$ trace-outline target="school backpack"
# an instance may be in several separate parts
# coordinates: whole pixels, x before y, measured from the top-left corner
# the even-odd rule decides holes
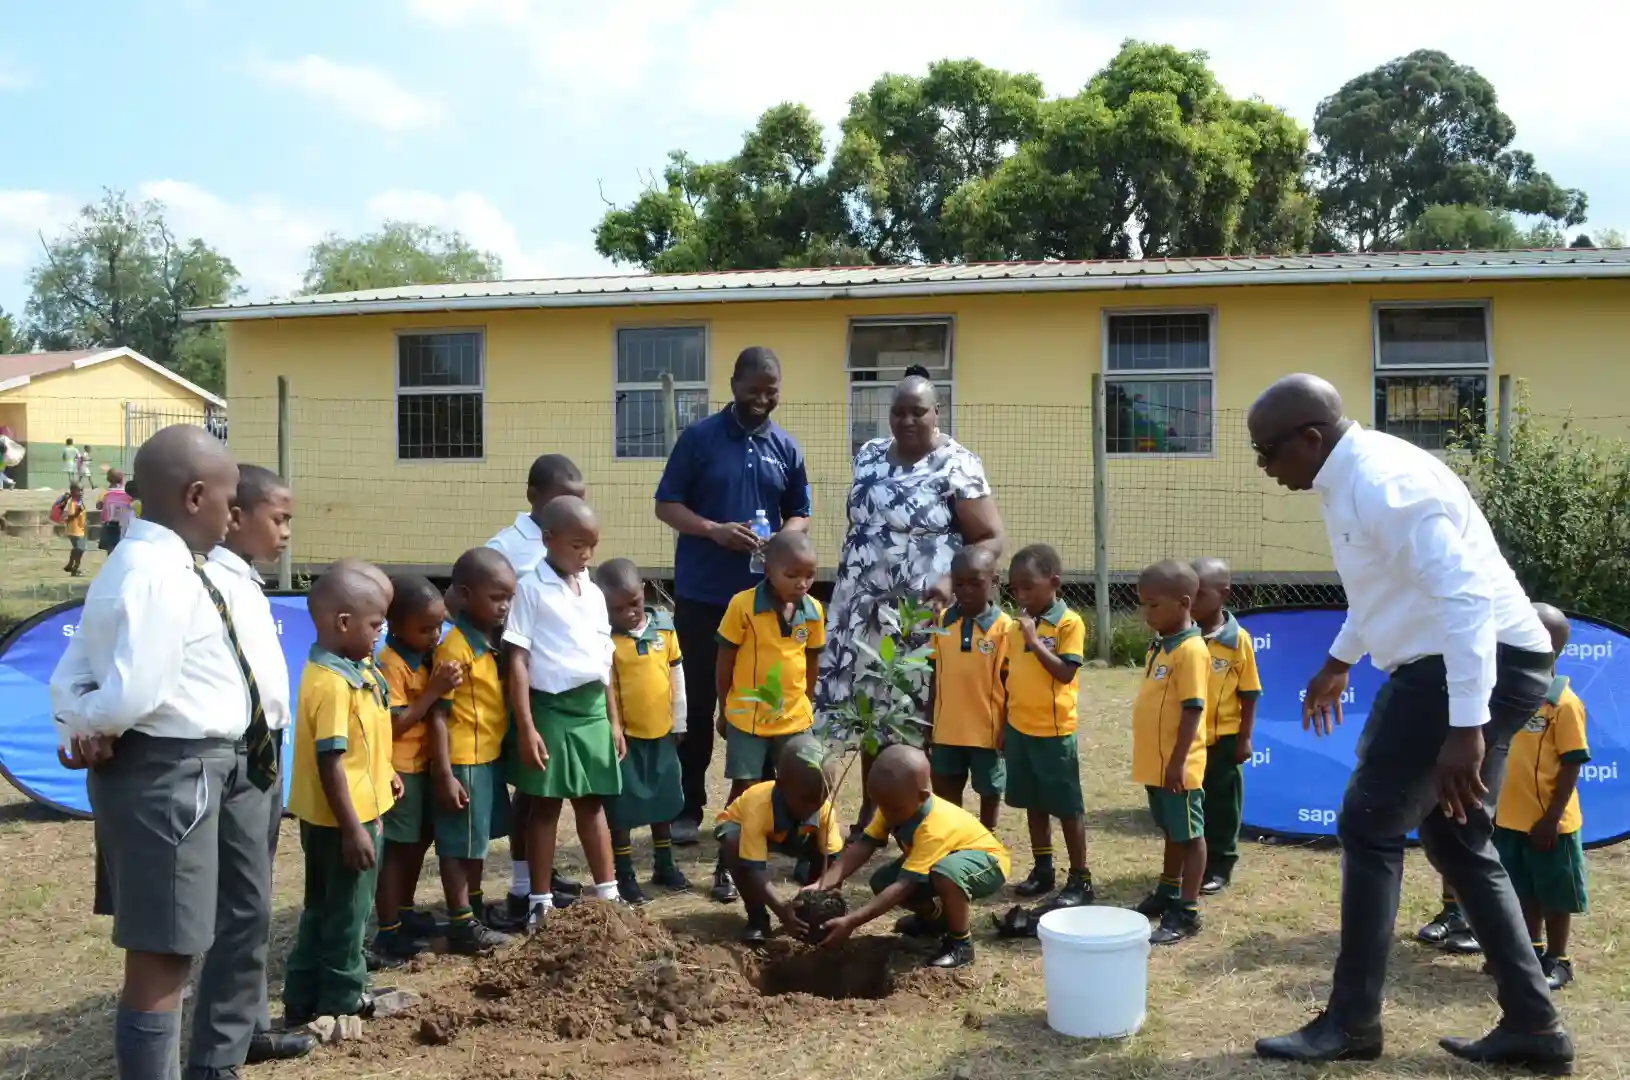
[[[51,508],[49,517],[51,522],[55,524],[61,524],[64,520],[67,501],[70,497],[68,493],[63,493],[54,503]]]

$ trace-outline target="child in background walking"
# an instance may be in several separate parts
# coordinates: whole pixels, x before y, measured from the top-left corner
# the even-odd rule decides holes
[[[682,657],[671,617],[666,612],[645,606],[645,585],[634,562],[613,558],[596,569],[594,578],[606,600],[613,641],[612,695],[624,729],[626,752],[621,761],[622,792],[605,803],[619,896],[633,906],[647,903],[633,866],[631,829],[650,826],[655,860],[652,883],[675,891],[687,888],[689,883],[674,861],[670,824],[683,808],[682,776],[677,744],[686,727],[686,701]]]
[[[1231,592],[1231,575],[1226,561],[1207,557],[1192,564],[1199,582],[1192,606],[1192,616],[1203,637],[1210,655],[1205,734],[1207,754],[1203,788],[1207,859],[1201,894],[1214,895],[1227,887],[1237,860],[1243,798],[1243,765],[1251,760],[1254,717],[1261,686],[1250,635],[1226,609]]]
[[[65,535],[69,542],[70,552],[64,571],[72,576],[81,576],[81,565],[87,546],[86,529],[87,513],[84,501],[83,488],[79,482],[72,483],[64,499],[61,517]]]

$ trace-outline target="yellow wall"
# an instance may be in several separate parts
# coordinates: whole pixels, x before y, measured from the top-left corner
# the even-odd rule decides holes
[[[355,554],[390,564],[444,567],[464,548],[482,542],[523,508],[525,468],[539,452],[562,451],[582,465],[603,522],[601,557],[624,555],[652,568],[670,564],[671,536],[650,514],[660,462],[613,460],[611,428],[613,334],[616,326],[694,322],[708,326],[711,397],[725,400],[731,361],[746,345],[768,344],[784,361],[783,406],[776,418],[800,440],[809,459],[823,565],[837,557],[849,474],[846,344],[850,318],[885,315],[948,315],[954,318],[955,434],[983,458],[1010,533],[1010,548],[1042,539],[1059,547],[1072,571],[1091,568],[1090,377],[1101,365],[1101,319],[1104,308],[1209,307],[1216,311],[1215,453],[1207,458],[1115,458],[1110,464],[1112,567],[1125,572],[1164,555],[1222,554],[1241,571],[1326,571],[1330,564],[1314,498],[1283,494],[1257,472],[1244,429],[1244,410],[1269,380],[1295,370],[1315,371],[1334,381],[1360,421],[1371,421],[1371,303],[1382,300],[1490,301],[1495,372],[1527,379],[1537,413],[1630,417],[1630,287],[1614,282],[1519,282],[1464,286],[1324,286],[987,296],[891,301],[826,301],[481,313],[450,316],[304,318],[227,324],[231,443],[242,459],[275,465],[277,376],[291,380],[292,474],[299,501],[295,555],[304,564]],[[483,462],[395,462],[393,375],[396,330],[478,328],[485,331],[486,457]],[[1621,435],[1624,418],[1590,421]]]
[[[174,423],[183,417],[203,419],[205,403],[194,393],[125,356],[94,365],[36,376],[26,385],[0,394],[0,405],[20,404],[26,407],[26,440],[31,444],[63,443],[66,438],[101,449],[122,446],[125,434],[125,402],[132,402],[139,408],[174,414]]]

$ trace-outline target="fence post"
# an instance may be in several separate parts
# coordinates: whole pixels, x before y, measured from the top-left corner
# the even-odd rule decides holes
[[[1511,381],[1513,377],[1507,373],[1498,377],[1498,408],[1496,433],[1497,459],[1502,464],[1509,464],[1512,446],[1513,400]]]
[[[1097,658],[1107,663],[1112,660],[1109,566],[1107,543],[1109,517],[1107,503],[1106,461],[1107,457],[1106,408],[1105,386],[1102,374],[1093,374],[1091,419],[1092,441],[1095,604],[1095,631]]]
[[[132,474],[133,410],[133,402],[126,401],[122,403],[123,419],[123,444],[121,450],[121,467],[128,477]]]
[[[663,373],[661,377],[661,407],[664,456],[671,454],[677,439],[677,402],[673,377],[671,373]]]
[[[289,404],[289,383],[286,376],[279,376],[277,380],[277,451],[278,473],[292,488],[290,435],[291,427]],[[285,591],[292,590],[292,542],[281,552],[278,569],[278,588]]]

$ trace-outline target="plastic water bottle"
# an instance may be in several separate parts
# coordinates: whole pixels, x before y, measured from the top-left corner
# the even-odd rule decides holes
[[[753,552],[750,558],[750,572],[761,574],[765,572],[765,559],[763,549],[763,545],[769,541],[772,535],[772,530],[764,509],[757,509],[750,527],[755,535],[759,540],[761,546]]]

